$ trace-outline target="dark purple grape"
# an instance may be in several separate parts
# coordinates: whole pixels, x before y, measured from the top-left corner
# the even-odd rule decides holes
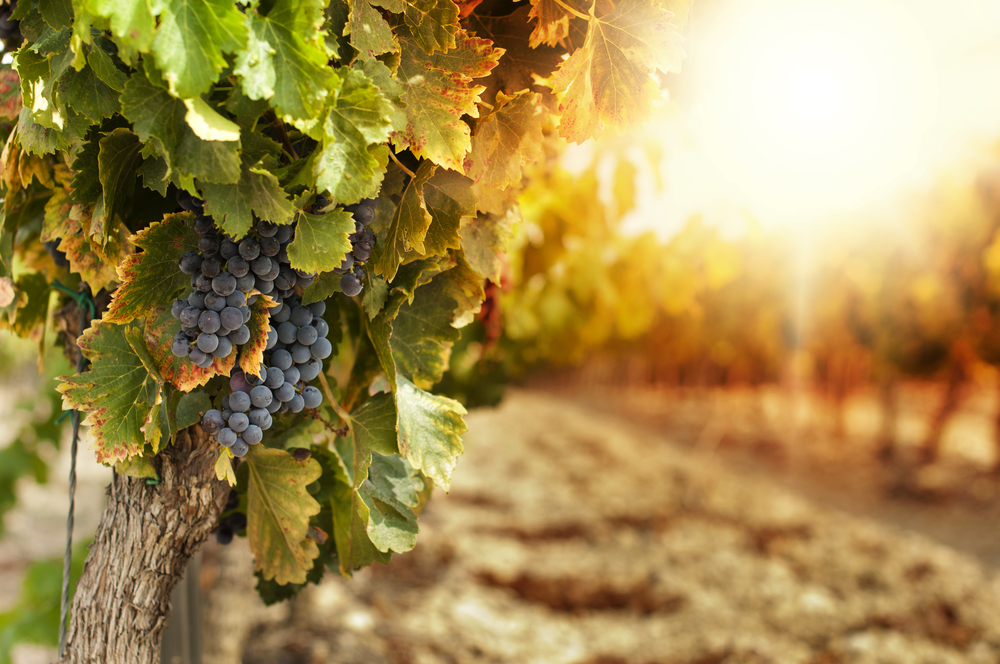
[[[237,289],[242,292],[246,293],[254,289],[256,284],[256,280],[255,275],[249,273],[245,275],[237,278]]]
[[[219,342],[219,338],[217,335],[210,333],[201,333],[198,337],[196,342],[199,350],[205,353],[213,353],[218,348]]]
[[[202,367],[207,358],[211,362],[211,356],[206,354],[202,351],[195,347],[190,350],[189,357],[192,362],[197,366]]]
[[[194,212],[200,208],[200,206],[196,208],[192,201],[192,195],[188,192],[182,189],[177,191],[176,197],[177,203],[184,211]]]
[[[374,218],[374,211],[371,207],[363,206],[365,207],[360,207],[354,212],[353,217],[355,221],[366,226],[371,223]]]
[[[294,385],[299,382],[301,378],[299,369],[295,366],[292,366],[282,372],[284,373],[285,381]]]
[[[281,402],[276,398],[272,402],[267,408],[268,413],[271,414],[275,413],[280,407],[282,402]]]
[[[220,313],[221,326],[229,330],[235,330],[244,324],[243,313],[237,308],[226,306]]]
[[[228,447],[235,443],[237,438],[237,433],[228,427],[225,427],[220,430],[216,437],[219,443],[224,446]]]
[[[277,345],[278,341],[277,332],[274,327],[269,327],[266,341],[265,350],[271,350]]]
[[[290,264],[290,259],[287,254],[287,245],[282,247],[277,256],[275,256],[279,263]]]
[[[241,308],[246,302],[246,294],[236,289],[234,292],[226,296],[226,303],[228,307]]]
[[[305,363],[296,365],[300,372],[300,379],[304,382],[308,382],[316,378],[319,374],[322,368],[322,363],[315,358],[311,358]]]
[[[289,401],[295,393],[293,384],[289,382],[285,382],[282,386],[275,390],[274,389],[273,395],[276,400],[283,403]]]
[[[189,328],[197,326],[202,310],[196,308],[192,306],[189,306],[182,310],[179,318],[182,326]]]
[[[257,278],[256,287],[258,291],[263,294],[270,294],[274,290],[274,286],[273,281],[265,280],[259,276]]]
[[[322,360],[330,356],[332,352],[332,345],[330,341],[323,337],[319,337],[314,344],[309,347],[311,356],[317,359]]]
[[[294,361],[298,364],[305,364],[312,356],[309,346],[305,346],[299,343],[295,343],[290,350]]]
[[[273,313],[270,317],[272,324],[279,324],[288,321],[291,313],[291,308],[287,303],[282,305],[280,309],[275,313]]]
[[[280,244],[274,237],[262,237],[259,242],[260,250],[260,254],[266,256],[274,256],[280,251]]]
[[[355,259],[360,262],[365,262],[370,259],[373,248],[371,245],[363,241],[361,241],[353,246],[352,253]]]
[[[198,272],[203,259],[196,253],[192,251],[186,251],[180,258],[178,262],[178,266],[181,272],[187,275],[193,275]]]
[[[202,424],[203,428],[210,433],[215,433],[220,431],[225,427],[225,422],[220,411],[215,409],[211,409],[206,411],[202,418]]]
[[[316,387],[310,386],[306,386],[303,390],[301,395],[304,401],[304,407],[311,409],[316,408],[322,403],[322,394]]]
[[[229,428],[238,433],[242,433],[246,429],[249,424],[248,414],[241,412],[234,412],[232,416],[228,419]]]
[[[255,374],[251,373],[247,373],[246,378],[248,383],[251,387],[255,387],[259,385],[263,385],[263,378]],[[264,375],[266,375],[266,367],[262,367]]]
[[[342,292],[349,297],[357,296],[362,290],[363,286],[361,280],[353,273],[348,273],[341,278],[340,285]]]
[[[241,257],[248,261],[252,261],[258,257],[260,252],[260,247],[257,241],[249,237],[242,240],[239,245],[239,253]]]
[[[289,266],[281,265],[278,276],[274,280],[276,288],[280,290],[286,290],[293,287],[296,283],[296,276]]]
[[[275,367],[283,371],[291,367],[293,363],[291,355],[287,350],[282,349],[272,352],[270,363],[272,367]]]
[[[214,278],[212,284],[212,288],[214,292],[222,296],[230,296],[236,289],[236,278],[231,274],[227,272],[223,272]]]
[[[251,403],[249,393],[244,391],[233,391],[230,395],[230,400],[229,405],[231,410],[235,413],[243,413],[250,409]]]
[[[200,273],[194,276],[195,288],[200,291],[207,293],[212,290],[211,285],[211,279]]]
[[[329,332],[329,327],[325,320],[317,317],[313,319],[312,325],[316,330],[319,338],[324,338],[328,336]]]
[[[234,534],[231,528],[226,525],[220,525],[213,533],[218,544],[225,546],[230,544],[234,538]]]
[[[217,313],[221,312],[226,306],[226,299],[225,297],[214,292],[210,292],[205,295],[204,304],[206,309]]]
[[[273,399],[271,389],[264,385],[258,385],[251,390],[250,395],[252,405],[257,408],[264,408],[271,403],[272,399]]]
[[[365,277],[366,273],[364,266],[356,265],[353,272],[359,281],[363,282]]]
[[[273,390],[281,386],[284,382],[284,377],[283,370],[275,366],[271,366],[267,370],[264,384]]]
[[[239,254],[238,245],[230,239],[227,238],[222,241],[220,248],[220,255],[223,260],[228,260],[238,255]]]
[[[233,454],[237,457],[242,457],[246,455],[249,449],[249,445],[242,438],[238,438],[231,448]]]
[[[198,246],[201,253],[206,256],[214,255],[218,252],[220,243],[218,236],[214,234],[206,234],[201,236]]]
[[[202,332],[213,333],[217,332],[221,327],[219,315],[217,312],[211,310],[207,310],[202,312],[198,320],[198,327]]]
[[[179,319],[183,310],[189,306],[188,300],[184,299],[178,299],[173,302],[171,306],[171,313],[174,318]]]
[[[312,312],[306,307],[300,305],[294,307],[291,313],[290,320],[295,326],[300,327],[311,323],[313,316]]]
[[[179,357],[187,357],[191,350],[189,341],[186,337],[182,339],[174,338],[171,345],[171,351],[174,356]]]
[[[305,406],[304,400],[302,396],[296,393],[288,403],[288,408],[290,412],[297,413],[301,411]]]
[[[190,327],[186,326],[182,326],[182,333],[190,340],[194,340],[201,332],[196,325]]]
[[[259,235],[263,238],[265,237],[270,238],[276,236],[279,226],[269,221],[261,220],[257,222],[256,229]]]
[[[271,267],[269,271],[265,274],[261,276],[261,278],[270,281],[274,281],[280,273],[281,263],[272,259],[271,263]]]
[[[312,314],[316,317],[322,316],[326,310],[326,302],[321,300],[307,305]]]
[[[266,408],[258,408],[256,409],[252,409],[248,414],[250,423],[259,427],[264,431],[268,428],[271,418]],[[268,426],[264,426],[266,423]]]
[[[292,225],[283,225],[278,227],[278,229],[274,237],[282,244],[287,244],[292,239],[294,232]]]
[[[238,278],[242,277],[249,273],[250,269],[250,265],[248,261],[239,256],[235,256],[227,261],[227,271],[229,272]]]
[[[246,529],[248,523],[246,514],[239,512],[235,512],[227,517],[226,524],[235,532],[240,532]]]
[[[242,371],[234,371],[230,377],[230,388],[233,393],[249,393],[251,387],[246,380],[245,375]]]
[[[287,321],[280,324],[277,329],[279,341],[284,344],[291,344],[296,342],[298,328],[292,321]]]
[[[233,350],[234,346],[232,342],[225,336],[218,336],[219,344],[215,351],[213,351],[213,357],[222,358],[228,357]]]
[[[248,342],[250,338],[250,332],[246,325],[242,325],[238,328],[230,332],[229,338],[235,345],[242,345]]]
[[[297,277],[296,284],[302,288],[306,288],[312,285],[315,280],[315,275],[310,275],[305,277],[301,276]]]
[[[223,417],[228,423],[228,418],[232,416],[233,412],[232,410],[227,408],[223,408],[221,412],[222,412]]]
[[[298,329],[297,334],[297,341],[304,346],[309,346],[316,342],[319,335],[317,329],[310,324],[306,324]]]
[[[251,312],[248,306],[245,305],[238,308],[242,315],[244,324],[248,322],[251,316]]]
[[[262,430],[257,425],[249,424],[245,431],[242,432],[242,437],[248,444],[252,445],[259,444],[262,439]]]
[[[203,275],[210,278],[216,277],[219,273],[221,269],[221,262],[218,257],[211,256],[202,261],[200,268],[200,270]]]
[[[193,306],[199,309],[204,309],[205,307],[204,302],[206,293],[196,290],[191,293],[188,298],[188,302],[190,306]]]
[[[202,214],[200,214],[194,218],[193,229],[200,235],[203,235],[212,231],[214,227],[214,223],[213,219]]]

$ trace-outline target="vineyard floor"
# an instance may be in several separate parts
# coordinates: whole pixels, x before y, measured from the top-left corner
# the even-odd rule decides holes
[[[913,475],[890,472],[873,460],[874,405],[863,400],[848,410],[846,439],[824,435],[823,408],[773,392],[736,391],[686,395],[648,391],[511,390],[501,407],[470,413],[466,450],[449,494],[438,492],[423,515],[417,549],[346,581],[325,582],[288,607],[264,610],[250,632],[243,661],[247,664],[382,664],[539,664],[930,663],[1000,662],[1000,588],[995,481],[985,470],[991,461],[989,442],[961,442],[966,434],[978,440],[984,428],[949,430],[941,463]],[[900,428],[904,458],[910,438],[919,439],[922,393],[912,396]]]

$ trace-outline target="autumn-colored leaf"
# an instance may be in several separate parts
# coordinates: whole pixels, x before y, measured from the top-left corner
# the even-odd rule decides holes
[[[268,307],[273,306],[275,301],[268,295],[258,294],[258,299],[251,307],[251,316],[247,326],[250,331],[250,340],[240,348],[240,367],[246,373],[260,376],[260,369],[263,363],[263,356],[266,346],[268,333],[270,328]]]
[[[225,358],[215,358],[213,364],[204,370],[196,366],[188,358],[175,356],[171,351],[171,346],[174,335],[181,330],[180,322],[172,316],[168,307],[156,309],[147,314],[144,329],[146,344],[163,379],[171,383],[180,390],[186,392],[205,385],[215,375],[228,376],[236,363],[237,355],[235,351]]]

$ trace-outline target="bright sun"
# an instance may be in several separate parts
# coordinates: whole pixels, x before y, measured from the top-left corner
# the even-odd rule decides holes
[[[912,176],[911,171],[924,160],[925,139],[934,121],[936,92],[930,59],[918,31],[907,24],[906,13],[887,2],[780,0],[739,4],[719,17],[718,24],[706,40],[704,52],[711,60],[702,73],[702,100],[691,114],[699,137],[719,171],[755,203],[779,212],[810,216],[816,213],[850,209],[893,193]]]

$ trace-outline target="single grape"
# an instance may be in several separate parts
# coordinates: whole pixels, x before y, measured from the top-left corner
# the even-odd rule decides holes
[[[286,382],[294,384],[298,383],[301,379],[301,373],[297,366],[293,366],[283,371]]]
[[[253,273],[259,277],[267,274],[271,268],[271,258],[264,256],[259,256],[250,262],[250,268]]]
[[[182,326],[182,333],[190,340],[194,340],[201,332],[196,325],[192,327]]]
[[[312,357],[310,347],[297,343],[295,343],[290,350],[294,361],[298,364],[306,363]]]
[[[194,276],[194,287],[198,290],[207,293],[213,289],[211,287],[212,279],[200,273]]]
[[[248,261],[252,261],[258,257],[260,252],[260,247],[257,241],[249,237],[242,240],[239,244],[239,253],[241,257]]]
[[[271,260],[271,267],[269,271],[265,274],[260,277],[269,281],[273,281],[276,279],[280,272],[281,263],[272,259]]]
[[[226,524],[235,532],[240,532],[246,529],[247,525],[247,515],[241,512],[235,512],[227,517]]]
[[[182,310],[179,318],[182,326],[187,327],[193,327],[197,326],[199,318],[202,312],[201,310],[192,306],[189,306]]]
[[[355,221],[366,226],[371,223],[374,217],[374,210],[371,208],[366,206],[364,207],[360,207],[354,212],[353,217]]]
[[[239,278],[246,275],[250,270],[250,263],[238,255],[228,260],[226,266],[228,271],[236,277]]]
[[[243,412],[234,412],[228,421],[229,426],[234,432],[241,433],[246,429],[249,424],[249,420],[247,414]]]
[[[297,334],[297,341],[304,346],[309,346],[316,342],[319,335],[317,329],[310,324],[306,324],[298,329]]]
[[[213,533],[218,544],[225,546],[230,544],[233,540],[234,534],[231,528],[223,524],[218,527]]]
[[[240,311],[243,318],[243,322],[244,324],[248,322],[251,316],[251,312],[248,306],[244,305],[244,306],[239,307],[239,311]],[[256,297],[254,295],[254,300]]]
[[[355,259],[360,262],[365,262],[369,260],[373,249],[371,245],[363,241],[360,241],[353,246],[352,253]]]
[[[312,325],[316,330],[319,338],[324,338],[328,336],[329,332],[329,327],[325,320],[321,318],[317,317],[313,319]]]
[[[357,296],[362,290],[363,286],[361,280],[353,273],[348,273],[341,278],[340,285],[342,292],[349,297]]]
[[[219,313],[221,326],[229,330],[235,330],[242,326],[244,322],[242,312],[237,308],[227,306]]]
[[[211,409],[206,411],[202,418],[202,425],[208,432],[213,433],[220,431],[225,426],[225,422],[220,411],[215,409]]]
[[[287,402],[289,411],[294,413],[298,413],[305,407],[305,403],[303,398],[300,394],[295,394],[292,399]]]
[[[287,254],[287,245],[283,245],[281,249],[278,254],[275,258],[279,261],[279,263],[289,264],[290,260]]]
[[[211,362],[211,356],[206,354],[202,351],[196,347],[190,350],[189,357],[192,362],[197,366],[202,367],[202,366],[208,358]]]
[[[209,333],[201,333],[198,337],[196,342],[199,350],[205,353],[213,353],[218,348],[219,342],[219,338],[217,335]]]
[[[362,266],[356,265],[354,271],[355,275],[359,281],[363,282],[366,274],[365,268]]]
[[[207,310],[202,312],[198,320],[198,327],[202,332],[213,333],[217,332],[221,327],[219,315],[217,312],[211,310]]]
[[[227,447],[231,446],[237,440],[237,433],[228,427],[225,427],[220,430],[216,437],[220,444]]]
[[[238,457],[242,457],[246,455],[249,449],[249,445],[242,438],[238,438],[231,448],[234,456]]]
[[[248,342],[250,338],[250,332],[246,325],[242,325],[238,328],[230,332],[229,338],[235,345],[242,345]]]
[[[203,259],[200,255],[192,251],[186,251],[180,258],[178,262],[178,266],[181,272],[187,275],[193,275],[198,272]]]
[[[316,387],[310,386],[306,386],[303,390],[301,396],[304,402],[304,407],[311,409],[316,408],[322,403],[322,394]]]
[[[296,284],[302,288],[306,288],[310,286],[315,280],[315,275],[311,274],[311,275],[297,277]]]
[[[276,397],[272,402],[266,409],[270,415],[274,413],[280,408],[282,401],[281,403]]]
[[[236,289],[236,278],[231,274],[227,272],[221,273],[213,279],[212,286],[214,292],[222,296],[227,296],[233,293]]]
[[[350,253],[345,254],[344,258],[341,264],[337,267],[333,269],[334,273],[342,275],[348,273],[354,265],[354,256]]]
[[[365,228],[362,241],[370,246],[374,247],[376,243],[376,237],[374,231],[370,228]]]
[[[229,383],[232,393],[249,393],[251,387],[247,381],[243,372],[237,370],[232,373]]]
[[[228,260],[238,255],[239,254],[238,245],[230,239],[227,238],[222,241],[220,248],[220,255],[223,260]]]
[[[232,342],[225,336],[219,336],[218,339],[219,343],[215,351],[212,353],[214,357],[221,358],[228,357],[233,350],[234,346]]]
[[[283,403],[289,401],[295,393],[293,384],[289,382],[285,382],[283,385],[274,391],[273,395],[276,400]],[[270,408],[268,408],[269,412]]]
[[[296,280],[296,276],[289,266],[285,265],[281,265],[278,276],[274,280],[276,289],[285,290],[294,287]]]
[[[288,402],[285,402],[280,404],[280,406],[277,411],[278,414],[289,412],[289,406]]]
[[[293,308],[290,318],[290,321],[299,327],[309,324],[312,320],[313,316],[310,310],[306,307],[300,305]]]
[[[260,443],[263,435],[261,428],[257,425],[249,424],[246,429],[242,433],[242,437],[248,444],[253,445]]]
[[[234,292],[226,296],[226,303],[228,307],[233,307],[238,308],[243,306],[246,302],[246,294],[236,289]]]
[[[282,350],[277,350],[272,353],[270,362],[271,366],[280,369],[282,371],[291,367],[293,363],[291,355],[287,350],[281,349]]]
[[[210,292],[205,295],[204,300],[205,308],[212,311],[219,313],[226,307],[226,301],[225,297],[214,292]]]
[[[261,254],[267,256],[274,256],[280,251],[280,243],[272,237],[262,237],[259,242]]]
[[[270,294],[274,290],[274,286],[273,281],[264,280],[263,278],[258,275],[256,285],[257,290],[264,294]]]
[[[172,354],[177,357],[185,357],[189,355],[191,349],[190,344],[186,337],[182,339],[175,338],[172,342],[171,349]]]
[[[171,314],[175,319],[179,319],[182,311],[189,306],[187,299],[176,299],[171,305]]]
[[[220,403],[220,410],[225,411],[229,410],[231,415],[231,409],[229,403],[229,395],[225,395],[222,399]],[[228,416],[225,417],[228,419]]]
[[[271,389],[275,389],[281,386],[284,382],[284,377],[283,370],[275,366],[271,366],[267,370],[264,384]]]
[[[195,307],[199,309],[204,309],[205,307],[204,303],[205,299],[206,293],[198,290],[194,290],[188,297],[188,304]]]
[[[200,268],[201,273],[206,277],[213,278],[218,275],[221,269],[221,262],[218,257],[211,256],[202,261]]]
[[[322,363],[318,360],[314,358],[311,358],[305,363],[295,365],[300,370],[300,379],[305,382],[308,382],[316,378],[319,374],[322,368]]]
[[[323,315],[326,310],[326,302],[321,300],[307,305],[314,317],[318,317]]]
[[[230,409],[234,411],[234,414],[243,413],[250,409],[251,402],[249,394],[243,391],[235,391],[230,394],[230,401],[229,403]]]
[[[212,231],[214,227],[214,223],[213,218],[200,214],[194,218],[193,229],[200,235],[203,235]]]
[[[331,342],[327,339],[322,337],[317,339],[313,345],[309,347],[311,356],[319,360],[325,359],[331,355],[333,349]]]
[[[270,350],[274,348],[278,342],[277,332],[274,327],[269,327],[265,348],[265,350]]]
[[[261,237],[274,237],[278,231],[278,227],[279,226],[269,221],[261,220],[257,222],[256,229],[258,233]]]
[[[294,288],[290,288],[290,289],[284,291],[280,291],[279,294],[281,297],[286,298],[292,297],[295,293]]]
[[[235,489],[231,489],[227,501],[224,511],[229,511],[235,509],[239,506],[240,501],[239,494]]]
[[[248,417],[249,417],[250,424],[258,426],[262,429],[267,429],[262,425],[266,422],[270,420],[270,415],[266,409],[267,408],[257,408],[249,411]]]
[[[200,237],[198,246],[199,250],[203,255],[208,256],[216,254],[218,252],[220,243],[217,235],[213,234],[205,234]]]
[[[288,243],[292,239],[293,233],[293,228],[289,225],[280,225],[274,237],[278,240],[279,243],[284,244]]]
[[[256,281],[255,275],[249,273],[245,275],[237,278],[237,289],[245,294],[255,288]]]
[[[264,385],[259,385],[251,389],[250,396],[252,405],[257,408],[266,408],[266,406],[270,404],[273,399],[271,389]]]
[[[188,192],[181,189],[176,193],[176,199],[179,206],[186,211],[193,212],[200,208],[196,208],[192,202],[192,195]]]
[[[233,413],[234,412],[230,409],[223,409],[221,410],[223,418],[228,422],[229,417],[231,417]]]
[[[292,321],[287,321],[280,324],[277,329],[279,341],[284,344],[290,344],[296,342],[298,328]]]

